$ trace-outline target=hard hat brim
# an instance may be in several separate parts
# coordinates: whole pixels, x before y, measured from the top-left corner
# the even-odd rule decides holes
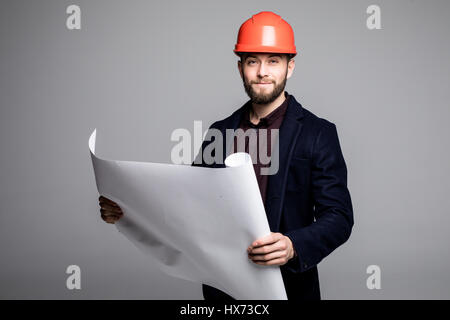
[[[261,47],[257,48],[241,48],[233,50],[234,53],[238,56],[240,56],[240,54],[247,53],[266,53],[285,54],[289,54],[293,55],[293,57],[297,55],[297,51],[295,50],[283,50],[277,47]]]

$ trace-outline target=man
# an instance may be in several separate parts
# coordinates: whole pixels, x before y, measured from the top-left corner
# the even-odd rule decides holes
[[[234,52],[239,56],[238,67],[247,94],[251,99],[226,119],[216,122],[209,128],[220,130],[225,138],[227,129],[257,130],[278,131],[278,144],[273,146],[268,142],[268,154],[272,156],[272,148],[277,148],[278,162],[277,170],[271,174],[262,174],[262,169],[269,165],[254,159],[254,168],[270,228],[272,233],[255,241],[247,247],[249,259],[256,264],[264,266],[279,266],[289,300],[320,300],[320,294],[317,264],[324,258],[349,238],[353,224],[353,212],[350,195],[347,186],[347,169],[341,150],[335,125],[327,120],[319,118],[306,109],[284,90],[287,80],[294,72],[296,51],[293,31],[289,24],[273,12],[262,12],[249,19],[241,26]],[[100,196],[102,217],[106,222],[113,223],[123,215],[117,204]],[[217,289],[203,284],[203,293],[206,300],[222,300],[233,298]],[[213,167],[224,167],[223,162],[208,164],[203,159],[203,151],[212,141],[205,140],[194,165]],[[260,144],[259,140],[245,143],[245,152]],[[234,151],[241,151],[234,140]],[[224,157],[229,153],[224,142]]]

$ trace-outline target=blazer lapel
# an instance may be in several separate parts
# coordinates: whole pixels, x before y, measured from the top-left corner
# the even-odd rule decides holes
[[[243,113],[250,104],[251,102],[249,101],[246,103],[240,108],[233,113],[227,121],[224,126],[221,130],[222,134],[222,137],[224,137],[223,144],[223,151],[222,155],[223,155],[222,167],[226,167],[225,166],[224,162],[226,157],[234,152],[233,148],[234,138],[230,139],[227,135],[226,130],[232,128],[233,132],[239,128],[239,126],[241,119]]]
[[[278,148],[279,156],[279,166],[278,171],[276,174],[269,176],[266,198],[266,213],[271,231],[275,232],[279,230],[281,216],[286,184],[287,175],[293,152],[297,139],[300,134],[302,127],[302,122],[300,120],[303,116],[302,108],[292,95],[291,95],[284,119],[279,130],[279,144],[274,147]]]
[[[300,134],[302,128],[302,124],[300,120],[303,116],[303,110],[301,104],[296,101],[294,97],[290,95],[287,109],[283,121],[279,130],[279,144],[273,147],[278,148],[279,158],[279,167],[277,173],[269,176],[266,198],[266,213],[271,231],[279,231],[282,208],[289,165],[297,138]],[[231,129],[236,130],[239,126],[242,114],[250,102],[249,100],[229,118],[222,129],[222,135],[226,138],[226,129]],[[231,149],[233,145],[234,139],[224,139],[223,150],[223,160],[225,160],[227,154],[233,153]],[[225,167],[224,163],[222,166]]]

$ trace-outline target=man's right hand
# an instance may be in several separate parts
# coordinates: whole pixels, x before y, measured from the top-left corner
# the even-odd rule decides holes
[[[102,196],[100,196],[99,199],[99,204],[101,208],[100,210],[101,214],[101,217],[105,222],[113,224],[120,219],[123,215],[123,213],[120,207],[114,202],[109,199]]]

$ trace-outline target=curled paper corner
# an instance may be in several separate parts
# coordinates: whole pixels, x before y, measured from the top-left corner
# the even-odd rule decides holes
[[[96,136],[96,127],[91,134],[89,140],[89,146],[90,150],[94,155],[95,153]]]
[[[225,163],[226,167],[237,167],[242,166],[249,163],[252,163],[251,157],[248,153],[242,152],[238,152],[230,155],[225,159]]]

